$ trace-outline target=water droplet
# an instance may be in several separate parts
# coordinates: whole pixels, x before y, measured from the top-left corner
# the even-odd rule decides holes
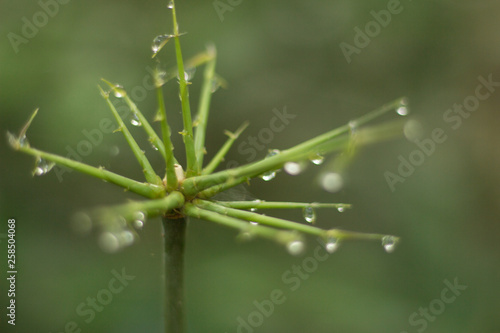
[[[271,170],[273,171],[268,171],[259,176],[265,181],[269,181],[275,178],[276,174],[276,170]],[[264,157],[266,158],[269,158],[276,155],[280,153],[281,152],[277,149],[271,149],[273,150],[269,150],[268,154]]]
[[[155,86],[158,87],[160,87],[164,85],[167,81],[167,73],[164,69],[160,68],[156,68],[155,72],[154,73]]]
[[[303,168],[301,164],[296,162],[286,162],[284,166],[284,170],[289,174],[295,176],[295,175],[299,175],[303,170]]]
[[[315,154],[314,156],[310,158],[311,162],[316,165],[321,165],[324,161],[324,156],[323,156],[319,154]]]
[[[122,97],[126,96],[126,92],[123,88],[123,87],[119,85],[115,85],[113,89],[114,96],[117,98],[124,98]]]
[[[29,146],[29,142],[25,134],[23,136],[19,138],[18,142],[19,142],[20,147],[25,147]]]
[[[172,9],[174,8],[174,4],[173,1],[169,1],[167,7],[167,8]]]
[[[258,225],[258,222],[252,221],[250,221],[250,224],[253,225]]]
[[[343,205],[338,205],[337,208],[338,212],[341,213],[345,211],[346,207]]]
[[[404,106],[400,106],[402,107],[398,107],[396,111],[399,115],[404,116],[408,115],[409,113],[408,108]]]
[[[268,158],[276,155],[280,153],[280,150],[276,149],[271,149],[273,150],[269,150],[268,154],[264,157],[267,158]]]
[[[158,151],[158,147],[153,143],[151,143],[152,148],[157,151]]]
[[[159,35],[154,38],[153,41],[151,48],[152,51],[155,56],[171,38],[175,36],[174,35],[164,34],[163,35]]]
[[[113,253],[117,252],[120,248],[120,243],[118,238],[114,233],[108,232],[104,232],[99,236],[99,240],[98,241],[99,245],[104,252]]]
[[[400,115],[401,116],[405,116],[409,114],[408,103],[409,102],[405,99],[402,99],[400,102],[399,106],[396,109],[396,113]]]
[[[306,206],[308,207],[303,208],[303,216],[306,222],[313,224],[316,220],[316,214],[314,208],[310,206]]]
[[[348,124],[351,135],[356,133],[354,132],[356,132],[358,127],[358,123],[356,121],[352,120],[348,122]]]
[[[302,241],[298,240],[292,240],[294,241],[290,241],[287,245],[287,249],[289,253],[293,255],[297,255],[301,254],[304,250],[304,244]]]
[[[221,87],[221,83],[219,79],[217,78],[213,78],[211,82],[211,92],[214,93]]]
[[[384,236],[381,241],[385,251],[388,253],[392,253],[395,249],[397,241],[396,237],[387,235],[389,236]]]
[[[74,231],[81,234],[87,234],[91,231],[92,227],[92,221],[89,215],[85,213],[81,212],[79,212],[74,215],[71,221],[71,225]]]
[[[412,142],[416,142],[414,141],[422,139],[424,131],[422,124],[418,121],[413,119],[410,119],[404,124],[403,131],[404,134],[407,139]]]
[[[134,235],[131,231],[127,230],[123,230],[118,236],[118,237],[120,244],[121,247],[125,246],[129,246],[133,244],[134,242]]]
[[[333,172],[329,172],[322,177],[321,182],[322,187],[327,191],[332,193],[337,192],[343,187],[343,179],[341,175],[337,173]]]
[[[146,221],[146,216],[143,212],[139,211],[134,214],[134,220],[132,223],[133,226],[138,230],[142,230]]]
[[[334,253],[338,248],[340,244],[337,238],[333,237],[329,237],[325,245],[325,248],[328,253]]]
[[[48,161],[40,157],[38,157],[36,161],[35,168],[33,172],[34,175],[41,176],[49,172],[55,165],[55,163],[51,162]]]
[[[110,147],[110,155],[112,156],[116,156],[118,155],[120,151],[119,147],[115,145],[115,146]]]
[[[133,223],[134,228],[138,230],[142,230],[144,226],[144,221],[140,220],[134,220]]]
[[[261,176],[259,177],[265,181],[269,181],[275,178],[276,174],[276,172],[274,171],[269,171],[271,172],[267,172],[261,175]]]
[[[194,76],[196,71],[196,67],[187,67],[186,69],[185,67],[184,77],[187,82],[191,81],[192,80]]]
[[[257,208],[250,208],[251,213],[252,212],[256,212],[257,210]]]
[[[130,122],[133,126],[142,126],[142,123],[138,117],[136,113],[132,113],[131,117]]]

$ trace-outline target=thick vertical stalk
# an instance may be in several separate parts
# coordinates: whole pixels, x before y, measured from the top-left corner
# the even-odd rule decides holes
[[[186,218],[171,219],[163,217],[164,242],[165,292],[164,315],[165,313],[165,333],[184,333],[184,292],[183,288],[184,270],[184,252],[185,244],[186,222]]]

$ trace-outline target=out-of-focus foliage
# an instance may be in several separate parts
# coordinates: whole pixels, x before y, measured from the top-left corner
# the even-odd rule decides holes
[[[402,10],[347,63],[339,44],[343,42],[354,45],[355,27],[362,29],[393,1],[244,1],[219,16],[212,1],[178,1],[178,10],[185,56],[201,51],[209,41],[217,44],[219,60],[217,70],[229,83],[229,87],[214,94],[207,146],[209,156],[225,141],[223,130],[234,130],[247,118],[252,123],[239,142],[249,141],[270,125],[274,108],[296,115],[282,130],[254,148],[260,158],[271,148],[284,148],[339,125],[401,95],[409,96],[412,113],[423,125],[423,138],[429,138],[433,130],[441,127],[448,138],[392,192],[383,174],[387,171],[398,173],[399,156],[407,159],[418,146],[403,139],[365,149],[348,171],[348,182],[342,191],[333,195],[322,191],[315,180],[320,167],[311,167],[297,178],[280,173],[272,183],[253,181],[247,193],[235,194],[269,199],[352,203],[355,208],[342,214],[319,210],[317,225],[399,235],[403,240],[395,252],[387,255],[377,243],[348,243],[316,267],[308,259],[317,247],[312,239],[304,257],[291,257],[282,248],[262,240],[238,244],[234,232],[195,220],[189,224],[187,263],[187,304],[189,332],[237,332],[240,316],[246,323],[264,321],[254,332],[416,332],[424,327],[419,309],[432,306],[434,321],[426,320],[425,332],[498,332],[498,278],[500,274],[498,245],[500,194],[498,114],[499,91],[495,91],[455,129],[442,118],[447,110],[475,93],[479,75],[500,82],[499,5],[493,1],[442,0],[433,2],[401,1]],[[71,230],[70,218],[76,211],[98,205],[122,202],[126,195],[116,188],[74,173],[63,174],[61,183],[54,172],[42,177],[30,178],[33,159],[9,150],[3,139],[0,145],[2,172],[0,194],[1,234],[5,234],[7,218],[17,218],[18,266],[17,294],[19,331],[62,332],[67,322],[74,321],[83,332],[159,332],[161,328],[159,219],[148,221],[140,243],[115,256],[101,253],[93,237],[80,237]],[[143,84],[153,66],[150,45],[155,35],[171,32],[165,1],[68,2],[15,53],[7,35],[12,32],[21,36],[23,25],[43,9],[38,2],[3,1],[1,11],[0,132],[18,130],[36,106],[41,110],[28,135],[33,146],[65,155],[110,115],[95,86],[103,76],[130,89]],[[105,134],[83,161],[142,179],[140,174],[120,135]],[[136,277],[90,320],[90,314],[80,316],[75,309],[88,310],[87,297],[97,297],[113,277],[112,270],[123,270]],[[440,313],[439,300],[446,281],[455,280],[468,287]],[[267,300],[274,289],[282,290],[286,301],[275,306],[271,316],[255,315],[256,302]],[[165,92],[170,105],[173,134],[181,129],[181,115],[174,81]],[[137,94],[139,107],[153,118],[156,98],[149,90],[144,96]],[[227,161],[250,162],[251,154],[236,147]],[[192,104],[196,105],[200,79],[199,72],[191,89]],[[168,69],[176,62],[165,53],[162,61]],[[285,217],[301,220],[301,212],[288,212]],[[5,238],[0,238],[1,253],[5,253]],[[302,275],[293,272],[294,266],[302,267]],[[0,283],[4,302],[5,280]]]

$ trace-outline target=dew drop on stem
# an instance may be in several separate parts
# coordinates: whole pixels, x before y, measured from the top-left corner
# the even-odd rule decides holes
[[[324,161],[324,156],[323,156],[319,154],[316,154],[310,158],[310,160],[313,164],[317,165],[321,165]]]
[[[167,5],[168,10],[169,9],[173,9],[174,8],[174,4],[173,1],[169,1]]]
[[[399,106],[396,109],[396,113],[401,116],[406,116],[409,114],[408,103],[406,99],[402,99],[400,102]]]
[[[151,49],[154,55],[156,55],[171,38],[175,36],[167,34],[161,34],[163,35],[159,35],[154,38],[152,44]]]
[[[29,142],[26,136],[27,135],[23,135],[23,136],[19,138],[18,143],[19,141],[19,146],[22,147],[27,147],[29,146]]]
[[[39,176],[45,175],[47,173],[55,166],[55,163],[51,162],[48,161],[40,157],[38,157],[36,161],[35,168],[33,172],[34,175]]]
[[[303,209],[303,216],[306,222],[313,224],[316,220],[316,213],[313,207],[309,206],[308,206],[304,208]]]
[[[334,237],[329,237],[325,245],[325,248],[328,253],[334,253],[338,248],[340,244],[338,239]]]
[[[126,94],[126,93],[122,86],[118,85],[115,85],[113,89],[113,93],[116,98],[122,98],[127,95]]]
[[[194,77],[196,71],[196,67],[187,67],[186,69],[185,67],[184,78],[186,82],[187,82],[191,81]]]
[[[338,205],[337,207],[337,211],[340,213],[344,212],[346,208],[344,205]]]
[[[221,83],[219,79],[217,78],[213,78],[211,81],[211,93],[215,93],[221,86]]]
[[[265,181],[269,181],[275,178],[276,174],[276,170],[272,170],[266,172],[261,175],[259,177]],[[265,158],[269,158],[276,155],[280,153],[281,152],[277,149],[273,149],[269,151]]]
[[[381,241],[382,245],[387,253],[392,253],[395,249],[397,240],[396,239],[394,236],[386,235],[388,236],[384,236]]]
[[[131,117],[130,122],[133,126],[142,126],[142,123],[138,117],[137,114],[133,113],[132,113]]]

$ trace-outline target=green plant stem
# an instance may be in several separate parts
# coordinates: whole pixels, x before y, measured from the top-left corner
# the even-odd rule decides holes
[[[142,113],[137,107],[135,103],[127,95],[123,98],[133,113],[136,114],[144,129],[148,136],[148,140],[156,147],[162,156],[166,159],[166,154],[165,147],[162,141],[159,137],[146,118]]]
[[[184,193],[189,195],[193,195],[209,187],[221,184],[229,179],[235,179],[241,177],[255,177],[267,171],[281,168],[287,162],[306,158],[312,154],[320,152],[325,153],[343,149],[349,141],[351,136],[349,133],[356,127],[358,144],[365,144],[375,142],[378,140],[376,136],[370,136],[362,134],[362,130],[357,130],[357,128],[397,107],[401,105],[402,99],[398,99],[379,108],[361,117],[351,121],[345,125],[311,139],[304,142],[293,147],[282,151],[278,154],[260,161],[242,166],[237,168],[219,172],[209,175],[204,175],[188,179],[183,183]],[[378,133],[378,131],[367,129],[371,133]]]
[[[211,99],[213,82],[215,74],[216,56],[216,51],[215,46],[212,45],[208,47],[207,53],[211,56],[211,58],[205,67],[203,84],[202,85],[199,105],[196,123],[197,123],[194,139],[194,143],[198,166],[198,170],[201,170],[203,166],[203,161],[205,153],[205,147],[206,129],[208,120],[210,103]]]
[[[190,203],[186,203],[183,208],[185,214],[191,217],[198,218],[236,229],[243,233],[247,233],[251,236],[257,236],[273,240],[285,245],[289,242],[297,240],[301,240],[301,236],[293,231],[286,230],[282,230],[260,225],[251,225],[248,221],[225,215],[212,210],[204,209]]]
[[[218,204],[228,207],[238,209],[294,209],[310,207],[313,208],[341,208],[348,209],[352,207],[351,204],[339,203],[315,203],[287,202],[277,202],[256,200],[254,201],[217,201]]]
[[[225,133],[228,137],[227,141],[224,144],[217,153],[203,170],[201,175],[207,175],[212,173],[223,160],[225,156],[233,144],[238,138],[244,130],[248,127],[249,123],[250,122],[246,121],[233,133],[229,132],[230,131],[225,131]]]
[[[185,246],[186,220],[184,217],[180,218],[173,218],[163,217],[162,220],[164,235],[164,242],[165,294],[164,312],[165,320],[165,333],[184,333],[184,321],[185,317],[184,310],[184,258]]]
[[[167,191],[172,191],[177,189],[178,184],[178,180],[175,171],[175,159],[173,153],[173,146],[171,140],[171,135],[169,126],[167,121],[167,117],[165,105],[163,96],[162,87],[158,85],[157,90],[157,95],[159,111],[158,113],[161,118],[161,127],[163,139],[163,145],[165,149],[166,177]]]
[[[178,70],[179,88],[182,109],[184,130],[183,133],[183,137],[186,153],[186,163],[187,165],[186,174],[188,178],[199,173],[198,165],[196,161],[196,154],[194,145],[193,130],[190,106],[188,89],[185,75],[185,71],[179,37],[179,31],[176,14],[175,2],[172,0],[172,12],[176,54]]]
[[[130,221],[136,219],[137,212],[143,212],[147,218],[151,218],[163,214],[166,212],[170,212],[175,209],[181,208],[184,203],[184,197],[180,192],[174,191],[164,198],[142,201],[134,201],[109,207],[104,207],[98,208],[92,211],[92,214],[103,219],[110,216],[122,216],[125,220]]]
[[[323,235],[325,231],[319,228],[282,219],[263,215],[243,210],[235,209],[223,206],[210,201],[196,199],[192,202],[200,208],[216,212],[222,215],[226,215],[243,220],[251,221],[266,225],[271,227],[297,231],[317,236]]]
[[[139,146],[124,123],[113,104],[110,101],[108,93],[104,92],[100,86],[99,87],[102,95],[105,99],[110,109],[118,124],[120,130],[123,134],[126,140],[134,154],[142,169],[146,179],[150,183],[160,185],[162,184],[161,178],[156,174],[145,154],[143,150]]]
[[[106,170],[102,167],[98,168],[54,154],[49,153],[30,147],[18,147],[17,150],[33,156],[42,158],[55,163],[61,166],[69,168],[78,171],[114,184],[122,187],[127,190],[145,197],[152,198],[164,197],[165,193],[163,186],[146,183],[142,183]]]

